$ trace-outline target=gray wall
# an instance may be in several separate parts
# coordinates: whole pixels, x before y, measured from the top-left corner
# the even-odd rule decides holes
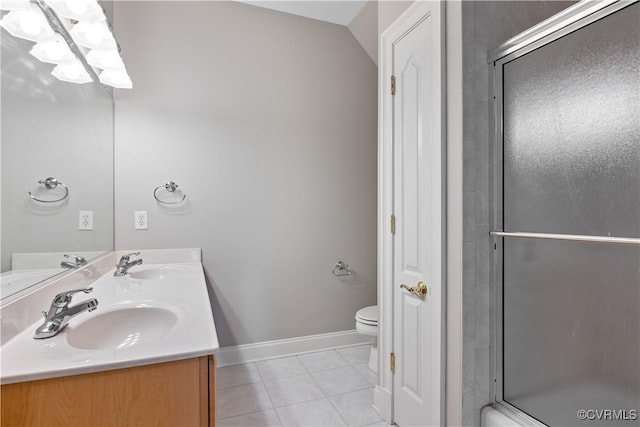
[[[354,329],[354,314],[360,307],[376,304],[376,67],[347,28],[234,2],[116,2],[114,24],[135,89],[116,92],[116,248],[142,248],[202,247],[204,268],[213,294],[215,319],[221,344],[227,346]],[[153,188],[169,180],[175,180],[187,194],[187,204],[179,209],[162,208],[152,199]],[[337,279],[330,272],[338,259],[347,262],[356,274],[348,279]],[[148,210],[150,230],[134,231],[133,210]]]
[[[34,43],[13,37],[2,29],[1,116],[1,141],[2,271],[10,270],[11,254],[15,252],[55,252],[108,251],[113,249],[113,107],[112,92],[99,83],[75,84],[60,81],[50,74],[55,66],[41,62],[28,53]],[[56,177],[70,188],[68,201],[50,205],[32,202],[29,198],[28,190],[35,194],[45,188],[36,182],[51,176]],[[94,231],[78,231],[79,210],[94,210]],[[62,187],[41,194],[42,199],[51,199],[64,194]]]
[[[380,0],[378,3],[378,33],[380,35],[413,3],[413,1],[395,0]]]
[[[369,0],[348,26],[349,29],[377,66],[378,60],[378,4],[377,0]]]
[[[508,39],[570,6],[574,2],[546,1],[464,1],[463,7],[463,225],[463,425],[479,425],[479,409],[493,401],[494,392],[493,375],[494,340],[490,314],[493,309],[494,294],[490,280],[491,245],[489,235],[490,205],[489,192],[490,184],[489,175],[492,165],[492,158],[489,137],[490,122],[489,107],[489,66],[487,62],[487,51],[498,46]]]

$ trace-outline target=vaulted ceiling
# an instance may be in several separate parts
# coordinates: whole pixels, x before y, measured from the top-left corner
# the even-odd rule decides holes
[[[337,24],[348,26],[366,4],[368,0],[329,1],[309,0],[285,1],[269,0],[253,1],[237,0],[245,3],[310,18]]]

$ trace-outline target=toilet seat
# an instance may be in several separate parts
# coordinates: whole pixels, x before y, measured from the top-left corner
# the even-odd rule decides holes
[[[370,326],[378,326],[378,307],[376,304],[375,306],[371,306],[363,308],[357,311],[355,318],[356,321],[362,324]]]
[[[378,326],[378,322],[376,322],[368,321],[357,318],[356,317],[356,322],[364,325],[373,326]]]

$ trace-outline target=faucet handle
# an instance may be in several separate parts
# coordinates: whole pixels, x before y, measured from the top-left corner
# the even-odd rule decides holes
[[[140,254],[140,252],[134,252],[122,256],[121,259],[122,260],[128,261],[131,256],[139,256]]]
[[[73,258],[75,262],[78,266],[85,265],[87,262],[85,258],[81,256],[64,254],[63,256],[66,258]]]
[[[68,304],[71,300],[73,295],[80,292],[89,293],[93,291],[92,287],[89,288],[77,289],[63,292],[56,295],[53,300],[52,305],[59,307],[63,307]]]

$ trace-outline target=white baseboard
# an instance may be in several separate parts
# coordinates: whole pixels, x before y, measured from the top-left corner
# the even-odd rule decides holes
[[[303,353],[320,351],[330,349],[348,347],[371,343],[368,338],[359,334],[356,330],[299,337],[294,338],[221,348],[215,353],[216,359],[216,366],[220,367],[258,361]]]
[[[393,396],[389,391],[377,385],[374,389],[374,403],[373,405],[385,422],[391,424],[393,421],[392,400]]]

